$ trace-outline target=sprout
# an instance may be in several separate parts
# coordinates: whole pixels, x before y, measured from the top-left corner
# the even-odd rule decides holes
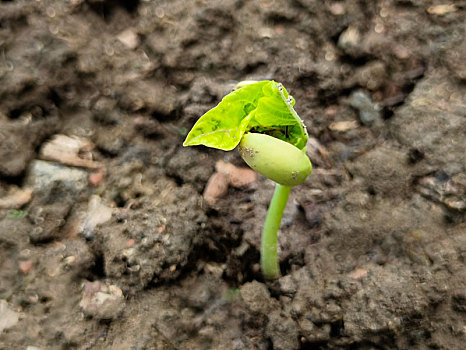
[[[214,108],[210,110],[197,121],[187,136],[183,146],[203,145],[228,151],[238,146],[239,152],[246,163],[254,170],[277,183],[264,225],[261,243],[261,267],[264,277],[268,279],[275,279],[280,275],[277,250],[278,231],[283,213],[292,187],[303,183],[312,170],[311,162],[305,153],[308,136],[305,126],[293,108],[295,101],[281,84],[273,81],[246,81],[238,84],[238,89],[225,96],[221,102]]]

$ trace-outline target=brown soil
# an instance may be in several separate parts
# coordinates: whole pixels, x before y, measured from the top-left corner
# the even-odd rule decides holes
[[[386,0],[382,1],[242,0],[133,0],[2,0],[0,4],[0,349],[21,349],[463,349],[466,339],[466,136],[465,3],[460,1]],[[183,137],[199,116],[216,104],[241,79],[272,79],[282,82],[297,101],[296,108],[312,137],[308,150],[315,170],[303,185],[293,189],[279,237],[282,277],[274,282],[263,281],[258,264],[260,232],[274,184],[263,177],[242,189],[230,187],[226,196],[209,205],[201,196],[218,160],[245,166],[237,152],[224,152],[201,147],[182,148]],[[58,134],[76,137],[88,147],[79,151],[82,165],[44,156],[43,149]]]

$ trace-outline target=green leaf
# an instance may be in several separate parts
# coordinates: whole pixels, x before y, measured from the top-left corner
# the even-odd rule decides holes
[[[219,104],[201,117],[195,124],[184,142],[183,146],[203,145],[228,151],[236,147],[239,143],[245,132],[260,132],[281,139],[301,149],[305,146],[307,139],[307,133],[301,120],[292,107],[295,102],[282,85],[274,81],[261,81],[248,84],[243,84],[241,88],[225,96]]]
[[[183,144],[184,146],[203,145],[228,151],[234,149],[239,143],[244,133],[253,114],[251,114],[256,108],[259,98],[263,97],[262,88],[269,81],[262,81],[256,83],[247,85],[225,96],[219,104],[201,117],[195,124]]]

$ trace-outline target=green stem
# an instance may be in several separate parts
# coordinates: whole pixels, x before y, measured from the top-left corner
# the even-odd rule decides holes
[[[278,236],[278,232],[280,225],[282,216],[290,193],[291,187],[278,184],[276,184],[275,191],[268,210],[262,234],[261,247],[261,267],[263,275],[267,279],[274,279],[278,277],[280,273],[277,250]]]

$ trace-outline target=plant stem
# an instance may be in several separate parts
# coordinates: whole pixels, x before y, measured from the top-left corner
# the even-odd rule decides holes
[[[276,184],[275,191],[268,210],[262,234],[261,247],[261,267],[263,275],[267,279],[274,279],[278,277],[280,273],[277,250],[278,238],[278,232],[280,225],[282,216],[290,193],[291,187],[278,184]]]

